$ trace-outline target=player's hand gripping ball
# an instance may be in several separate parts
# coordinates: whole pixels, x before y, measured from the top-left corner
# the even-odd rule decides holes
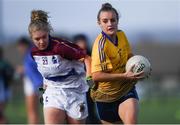
[[[146,57],[140,55],[136,55],[132,57],[127,61],[126,65],[125,69],[126,67],[126,71],[132,70],[133,73],[138,73],[142,71],[145,73],[143,73],[144,77],[144,78],[148,78],[151,74],[151,65],[149,61]]]

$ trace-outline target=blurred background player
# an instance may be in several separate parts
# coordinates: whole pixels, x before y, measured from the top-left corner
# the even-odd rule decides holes
[[[32,47],[30,42],[27,38],[23,37],[19,39],[17,43],[17,48],[21,55],[22,55],[23,59],[23,66],[18,66],[17,69],[17,73],[22,75],[23,79],[24,87],[25,99],[27,111],[28,121],[29,124],[35,124],[39,123],[39,119],[38,106],[40,104],[39,102],[38,91],[39,87],[42,87],[43,81],[43,79],[41,75],[37,69],[37,65],[36,64],[32,58],[30,51],[31,47]]]
[[[88,112],[89,114],[86,120],[86,123],[89,124],[96,124],[100,123],[100,122],[97,116],[96,111],[95,103],[93,101],[90,96],[90,88],[86,95],[87,99],[88,108]],[[87,51],[85,52],[89,55],[90,55],[90,51],[88,45],[88,39],[86,35],[82,34],[78,34],[73,37],[73,42],[83,49]],[[85,65],[86,74],[86,78],[90,78],[91,81],[91,57],[89,56],[87,60],[86,67]]]
[[[125,66],[127,61],[132,55],[131,48],[125,35],[123,31],[119,30],[118,29],[119,15],[116,9],[112,7],[112,5],[108,3],[104,3],[98,13],[97,17],[97,21],[102,31],[97,37],[94,43],[92,51],[92,76],[96,86],[97,86],[97,89],[91,91],[92,98],[96,101],[98,112],[102,123],[121,123],[121,119],[124,124],[133,124],[137,123],[138,109],[138,96],[135,87],[137,80],[141,79],[143,72],[137,73],[133,73],[132,70],[125,72]]]
[[[14,74],[14,70],[12,66],[11,67],[10,63],[5,60],[3,56],[3,49],[4,48],[0,47],[0,124],[4,124],[7,123],[7,120],[5,116],[4,111],[5,111],[7,102],[10,97],[10,85],[12,81]]]

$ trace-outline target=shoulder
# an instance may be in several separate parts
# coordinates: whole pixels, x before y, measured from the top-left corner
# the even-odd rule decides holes
[[[32,52],[36,52],[40,50],[35,46],[31,46],[33,47],[29,50]]]
[[[59,54],[63,57],[69,59],[75,59],[80,57],[84,57],[86,54],[85,50],[80,48],[79,46],[67,40],[61,39],[52,39],[52,41],[56,42],[58,45],[57,44],[54,50],[55,50],[55,53]]]
[[[94,42],[93,47],[98,47],[103,48],[106,41],[106,38],[101,32],[96,38]]]
[[[124,31],[122,30],[118,30],[117,33],[117,35],[125,35]]]
[[[118,38],[122,39],[120,40],[125,40],[127,43],[128,40],[124,31],[120,30],[118,30],[117,33]]]
[[[101,32],[96,38],[94,42],[94,44],[96,44],[100,42],[98,41],[102,41],[105,37]]]
[[[36,55],[40,56],[44,56],[56,54],[60,47],[62,49],[64,45],[64,43],[69,43],[67,42],[69,41],[58,38],[52,37],[50,36],[48,48],[47,46],[47,49],[43,50],[39,50],[36,46],[33,46],[31,49],[31,54],[32,56]]]
[[[68,47],[73,48],[73,47],[77,47],[77,45],[73,43],[68,40],[63,39],[59,38],[55,38],[53,37],[52,36],[51,41],[53,44],[53,46],[59,47],[62,48],[66,47],[64,48]]]
[[[70,41],[63,39],[55,37],[52,37],[50,38],[52,43],[54,44],[58,44],[69,43]]]

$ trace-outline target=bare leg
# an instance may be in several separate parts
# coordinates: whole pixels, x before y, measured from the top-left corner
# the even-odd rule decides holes
[[[118,110],[121,120],[122,118],[123,123],[126,124],[135,124],[137,123],[138,109],[138,100],[134,98],[130,98],[128,99],[119,105],[119,112]]]
[[[26,97],[26,102],[28,117],[28,123],[31,124],[37,124],[39,122],[38,107],[38,98],[34,93],[33,95],[27,96]]]
[[[45,124],[65,124],[66,116],[65,112],[63,110],[55,108],[49,107],[48,108],[44,108],[44,116]]]

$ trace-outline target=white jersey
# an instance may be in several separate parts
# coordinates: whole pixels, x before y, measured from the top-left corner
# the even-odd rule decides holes
[[[32,55],[34,59],[37,64],[38,71],[41,73],[44,79],[44,84],[48,85],[46,86],[51,86],[65,88],[78,88],[78,91],[84,92],[88,90],[88,86],[85,79],[85,74],[84,63],[77,60],[79,57],[79,59],[83,57],[77,54],[81,54],[79,49],[73,48],[75,49],[73,53],[70,51],[63,52],[65,51],[65,50],[70,49],[72,50],[72,46],[63,42],[61,42],[57,40],[51,39],[48,49],[45,51],[41,51],[36,48],[32,49]],[[69,57],[74,57],[75,59],[70,60]],[[66,59],[66,54],[68,54],[67,57],[69,59]],[[71,52],[71,56],[70,54]]]

